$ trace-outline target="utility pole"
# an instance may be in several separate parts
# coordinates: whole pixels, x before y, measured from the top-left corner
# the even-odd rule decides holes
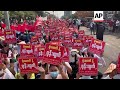
[[[8,30],[9,28],[10,30],[10,25],[9,16],[9,12],[8,11],[4,11],[5,24],[6,24]]]

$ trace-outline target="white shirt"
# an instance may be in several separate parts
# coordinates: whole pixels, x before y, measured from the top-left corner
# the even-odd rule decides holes
[[[101,57],[96,54],[94,54],[94,57],[98,59],[98,65],[99,65],[103,66],[101,67],[106,66],[106,63],[103,57]]]
[[[116,26],[119,26],[119,21],[117,19],[116,24]]]
[[[0,77],[0,79],[15,79],[14,75],[8,70],[8,69],[7,67],[4,71],[4,73],[3,77]]]
[[[109,76],[108,74],[107,76],[102,78],[103,79],[113,79],[109,77]]]

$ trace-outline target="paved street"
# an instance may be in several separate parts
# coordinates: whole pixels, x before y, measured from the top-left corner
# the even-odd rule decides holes
[[[104,68],[100,69],[100,70],[102,73],[108,68],[109,64],[113,61],[117,61],[118,54],[120,53],[120,33],[115,34],[107,32],[105,32],[104,36],[104,40],[106,43],[104,55],[105,60],[107,64],[108,65]],[[81,27],[80,30],[85,30],[86,35],[90,35],[90,30],[89,29],[85,27]],[[96,35],[92,35],[95,37],[96,39]]]

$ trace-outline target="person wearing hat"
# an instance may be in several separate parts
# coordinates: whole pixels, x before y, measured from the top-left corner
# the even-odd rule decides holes
[[[78,62],[78,57],[80,57],[78,54],[79,51],[76,49],[71,49],[70,53],[71,52],[70,58],[70,62],[69,63],[72,68],[72,70],[71,74],[68,74],[69,78],[69,79],[73,79],[76,78],[76,74],[78,71],[78,67],[77,60]]]

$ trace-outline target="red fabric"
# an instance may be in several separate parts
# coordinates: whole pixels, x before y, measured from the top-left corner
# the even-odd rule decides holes
[[[15,30],[15,26],[14,25],[10,25],[11,30],[15,31],[13,30]]]
[[[18,24],[17,29],[17,31],[21,31],[21,26],[22,25]]]
[[[6,24],[5,25],[4,23],[0,25],[4,28],[6,27]]]
[[[21,30],[21,32],[25,32],[25,25],[23,24],[21,24],[20,32]]]

